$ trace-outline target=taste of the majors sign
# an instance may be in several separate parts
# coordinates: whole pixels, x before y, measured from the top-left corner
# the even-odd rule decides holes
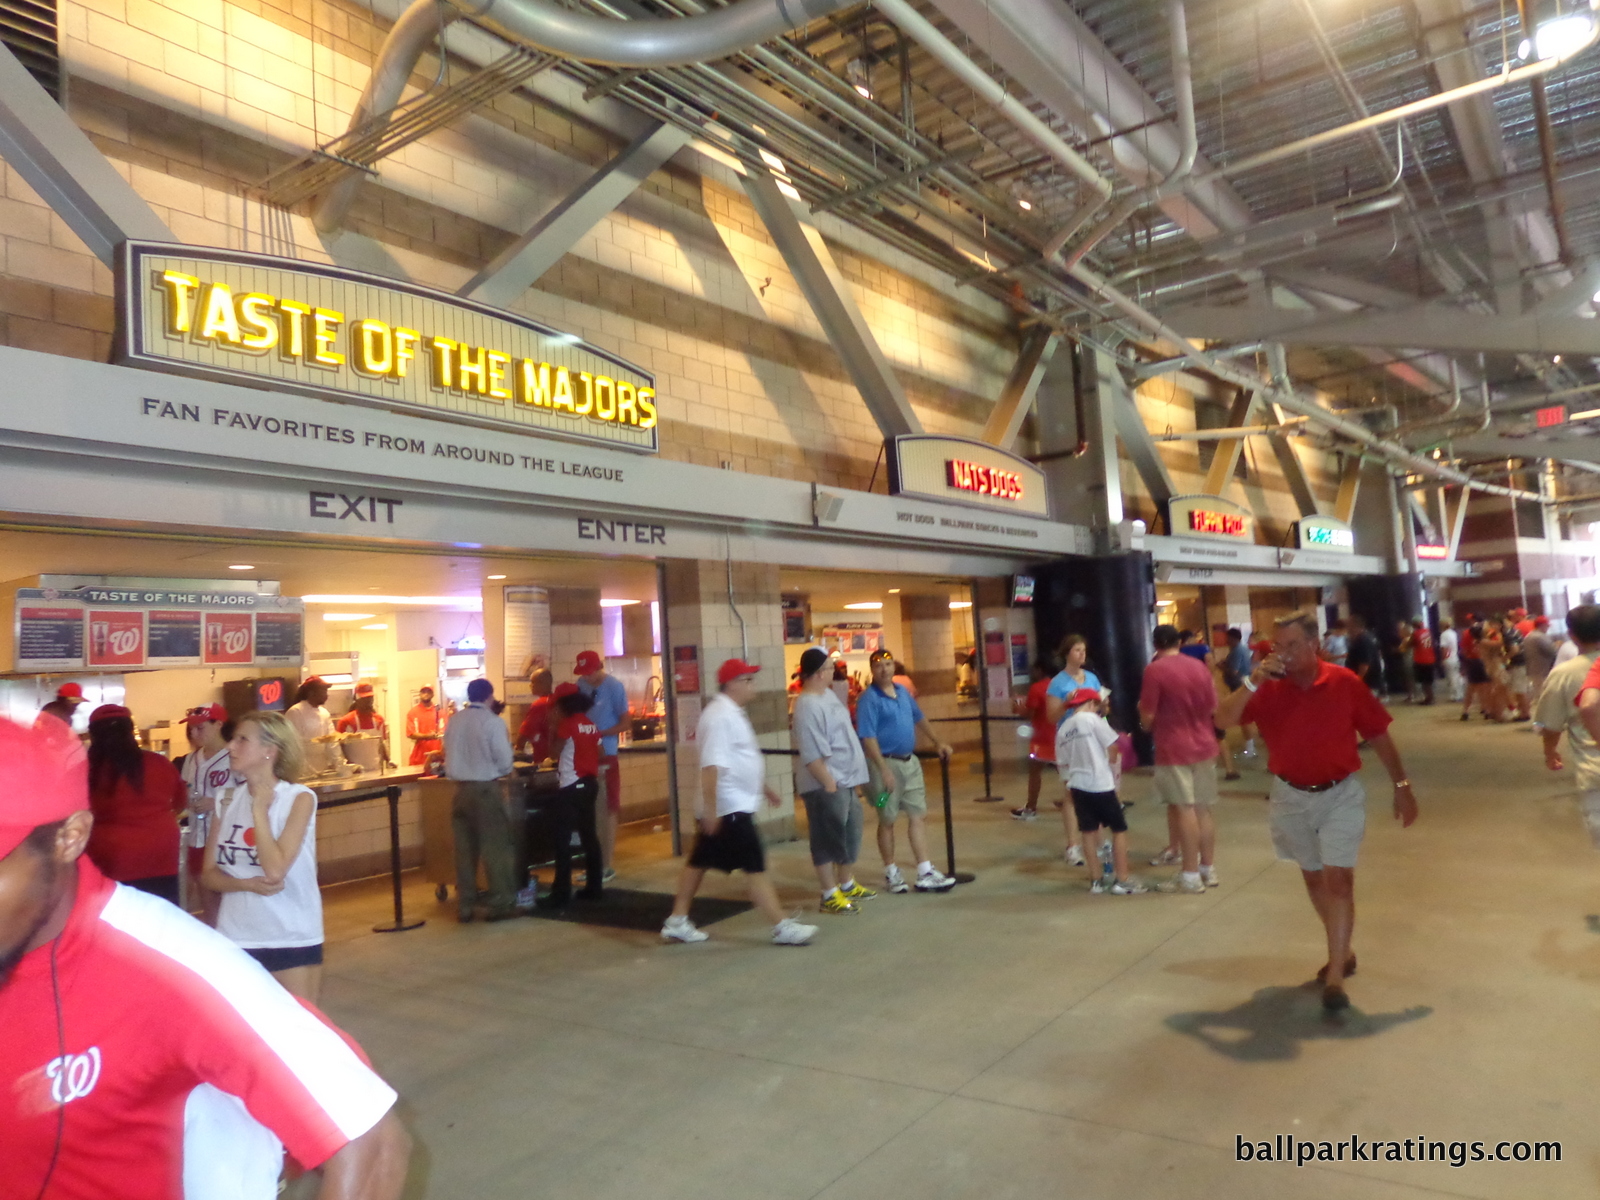
[[[648,453],[657,451],[659,418],[654,378],[621,358],[524,317],[430,289],[340,268],[262,255],[196,247],[128,241],[118,258],[116,359],[133,366],[355,402],[458,422],[569,438]]]

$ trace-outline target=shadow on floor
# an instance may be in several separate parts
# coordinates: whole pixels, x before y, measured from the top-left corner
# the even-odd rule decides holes
[[[1320,1005],[1320,992],[1317,988],[1273,986],[1260,989],[1250,999],[1226,1011],[1180,1013],[1167,1017],[1166,1024],[1174,1031],[1192,1036],[1219,1053],[1242,1062],[1277,1062],[1294,1060],[1300,1053],[1300,1042],[1316,1039],[1351,1039],[1371,1036],[1432,1014],[1432,1007],[1420,1006],[1394,1013],[1366,1014],[1354,1006],[1337,1015],[1326,1014]]]
[[[578,898],[558,909],[537,909],[530,916],[574,923],[647,932],[658,932],[672,910],[674,896],[664,893],[607,887],[601,900],[589,901]],[[696,896],[691,907],[690,918],[697,926],[705,927],[753,908],[749,902]]]

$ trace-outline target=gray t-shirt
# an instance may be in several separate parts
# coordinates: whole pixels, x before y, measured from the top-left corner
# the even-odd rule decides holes
[[[1548,634],[1536,631],[1525,638],[1523,645],[1526,666],[1530,675],[1535,678],[1542,678],[1548,675],[1555,664],[1558,648],[1554,640]]]
[[[793,728],[799,765],[797,790],[803,793],[822,791],[822,786],[805,764],[824,759],[840,791],[867,783],[868,773],[865,758],[845,704],[830,690],[817,694],[802,692],[796,698],[793,713]]]

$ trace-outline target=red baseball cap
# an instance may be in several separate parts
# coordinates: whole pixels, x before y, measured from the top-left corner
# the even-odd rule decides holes
[[[557,699],[564,696],[578,693],[581,689],[573,682],[568,681],[560,684],[555,687],[552,694],[552,699]]]
[[[131,710],[121,705],[108,704],[99,706],[90,714],[89,723],[93,724],[102,721],[121,718],[132,718]]]
[[[354,696],[358,698],[372,696],[375,694],[373,685],[369,683],[363,683],[356,686],[354,690]]]
[[[1067,697],[1066,704],[1067,708],[1074,708],[1088,702],[1101,700],[1101,694],[1098,689],[1090,688],[1080,688]]]
[[[729,658],[718,668],[717,678],[719,685],[725,685],[735,679],[757,673],[760,667],[737,658]]]
[[[196,725],[209,722],[224,723],[229,719],[226,709],[221,704],[212,704],[191,710],[185,717],[185,723],[189,725]]]
[[[586,676],[604,668],[604,662],[599,654],[591,650],[584,650],[578,654],[574,668],[574,676]]]
[[[79,740],[63,722],[47,718],[31,728],[0,718],[0,859],[10,855],[36,827],[60,821],[78,811],[88,809],[86,754]]]
[[[59,687],[56,694],[56,699],[71,699],[82,703],[86,700],[82,686],[78,683],[68,681]]]

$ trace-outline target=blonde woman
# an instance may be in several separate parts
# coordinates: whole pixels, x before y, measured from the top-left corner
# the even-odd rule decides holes
[[[216,928],[258,960],[291,993],[314,1003],[318,1000],[323,952],[322,908],[316,873],[314,792],[295,781],[305,772],[305,750],[297,731],[281,713],[251,711],[240,718],[229,746],[232,769],[242,782],[222,791],[217,800],[217,815],[207,839],[202,882],[222,895]]]

